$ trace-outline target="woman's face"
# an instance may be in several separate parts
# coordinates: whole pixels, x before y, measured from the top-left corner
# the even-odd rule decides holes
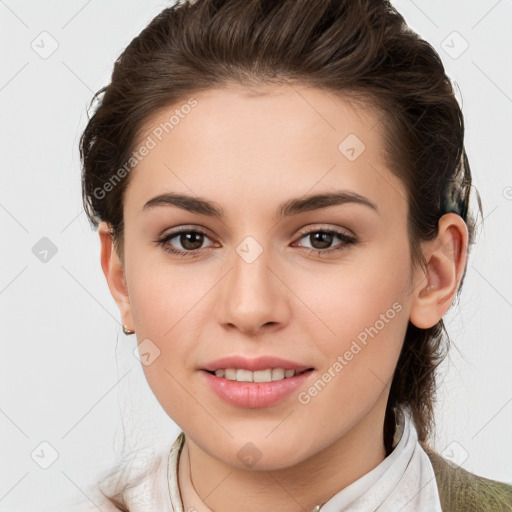
[[[258,468],[282,468],[301,462],[350,434],[354,426],[383,419],[389,388],[408,324],[411,302],[412,273],[407,233],[407,205],[404,185],[384,166],[382,128],[376,114],[323,91],[308,88],[267,86],[256,91],[239,87],[210,90],[158,113],[148,123],[137,145],[151,148],[133,170],[124,203],[124,268],[129,304],[122,310],[124,323],[136,331],[147,381],[166,412],[204,452],[242,469],[248,456],[259,460]],[[265,384],[233,382],[204,370],[213,362],[213,367],[242,369],[261,355],[286,359],[292,367],[314,368],[301,376]],[[227,356],[241,356],[250,362],[214,363]],[[339,200],[309,200],[322,194],[339,194]],[[256,376],[264,379],[273,373],[264,371]],[[240,378],[251,378],[253,374],[238,372]],[[263,363],[269,369],[286,365]]]

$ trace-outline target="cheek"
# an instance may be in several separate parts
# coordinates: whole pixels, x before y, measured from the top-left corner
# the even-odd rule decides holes
[[[200,358],[198,338],[204,330],[205,322],[211,318],[205,311],[213,308],[211,301],[211,292],[218,278],[211,273],[204,275],[198,270],[192,272],[192,266],[186,265],[181,266],[161,264],[144,265],[142,257],[140,263],[134,257],[126,269],[130,292],[130,302],[140,348],[144,350],[146,345],[158,355],[151,364],[142,366],[149,385],[157,398],[168,412],[186,405],[178,403],[184,395],[183,390],[179,383],[185,383]]]
[[[171,265],[160,262],[149,264],[133,259],[131,265],[127,265],[127,279],[129,283],[130,303],[134,320],[138,331],[146,336],[151,336],[158,340],[169,341],[184,324],[190,324],[190,315],[203,297],[207,295],[212,285],[208,276],[203,275],[200,270],[192,271],[190,265]]]
[[[166,274],[164,269],[152,268],[138,271],[133,280],[130,298],[142,366],[147,382],[156,398],[168,415],[176,421],[186,411],[190,409],[190,393],[194,395],[194,390],[190,388],[189,377],[190,366],[189,361],[194,361],[194,347],[198,344],[194,340],[194,330],[191,325],[197,312],[194,306],[200,299],[197,294],[207,292],[196,287],[190,280],[184,282],[174,275]],[[157,355],[149,364],[145,364],[143,354],[147,347]],[[185,392],[184,385],[189,393]]]
[[[300,294],[313,313],[317,313],[314,323],[318,327],[318,319],[322,320],[323,338],[340,340],[336,348],[341,351],[351,339],[359,338],[362,342],[370,336],[369,331],[375,336],[382,338],[392,338],[407,325],[407,319],[403,318],[408,306],[409,263],[407,250],[398,246],[375,244],[375,249],[371,251],[362,250],[354,253],[353,258],[347,259],[346,263],[323,273],[317,273],[313,279],[309,278],[300,280]]]
[[[396,288],[374,290],[369,295],[364,288],[364,283],[359,282],[357,295],[340,299],[336,315],[331,318],[331,325],[333,332],[316,339],[317,352],[322,355],[322,363],[317,380],[298,397],[301,404],[305,405],[304,413],[324,420],[327,426],[332,423],[341,425],[350,418],[353,420],[371,409],[384,392],[390,387],[402,346],[408,323],[408,307],[400,300],[396,300],[399,294]],[[325,426],[327,436],[331,427]]]
[[[315,291],[309,298],[317,297],[315,306],[311,308],[317,314],[315,319],[306,326],[311,339],[316,339],[317,351],[323,355],[324,370],[341,377],[338,381],[342,393],[358,396],[364,388],[371,394],[391,381],[404,339],[409,320],[407,292],[409,280],[409,267],[408,252],[396,246],[390,246],[384,251],[380,245],[379,251],[365,253],[350,264],[327,276],[321,281],[315,281]],[[317,293],[323,288],[324,294]],[[318,332],[324,333],[319,337]]]

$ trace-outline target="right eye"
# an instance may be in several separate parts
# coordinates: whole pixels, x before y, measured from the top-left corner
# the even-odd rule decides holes
[[[205,237],[209,238],[206,232],[199,229],[182,228],[171,232],[158,239],[157,241],[165,251],[171,254],[186,258],[189,257],[198,257],[197,253],[203,244]],[[179,243],[184,249],[176,249],[171,243],[172,239],[177,239]]]

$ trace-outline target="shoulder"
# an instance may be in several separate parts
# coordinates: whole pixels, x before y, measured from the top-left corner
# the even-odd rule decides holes
[[[452,512],[471,510],[482,512],[512,512],[512,485],[476,475],[458,466],[454,466],[437,451],[427,446],[423,446],[432,464],[438,486],[441,504],[443,511]]]
[[[145,454],[140,451],[131,455],[129,460],[124,460],[101,474],[99,479],[91,486],[87,490],[72,506],[67,508],[68,512],[99,512],[138,512],[150,510],[172,510],[168,496],[167,472],[168,448],[155,453]]]

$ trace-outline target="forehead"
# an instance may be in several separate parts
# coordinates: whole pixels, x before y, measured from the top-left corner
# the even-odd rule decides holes
[[[248,207],[252,201],[282,200],[311,193],[343,188],[359,193],[386,208],[396,209],[398,199],[405,201],[405,192],[401,182],[385,166],[381,125],[377,113],[368,105],[353,102],[350,98],[312,88],[287,85],[253,88],[232,86],[204,91],[158,111],[143,125],[135,148],[151,141],[151,149],[134,168],[126,196],[126,203],[134,201],[140,209],[148,199],[163,192],[176,191],[215,199],[218,203],[227,205],[237,197]]]

